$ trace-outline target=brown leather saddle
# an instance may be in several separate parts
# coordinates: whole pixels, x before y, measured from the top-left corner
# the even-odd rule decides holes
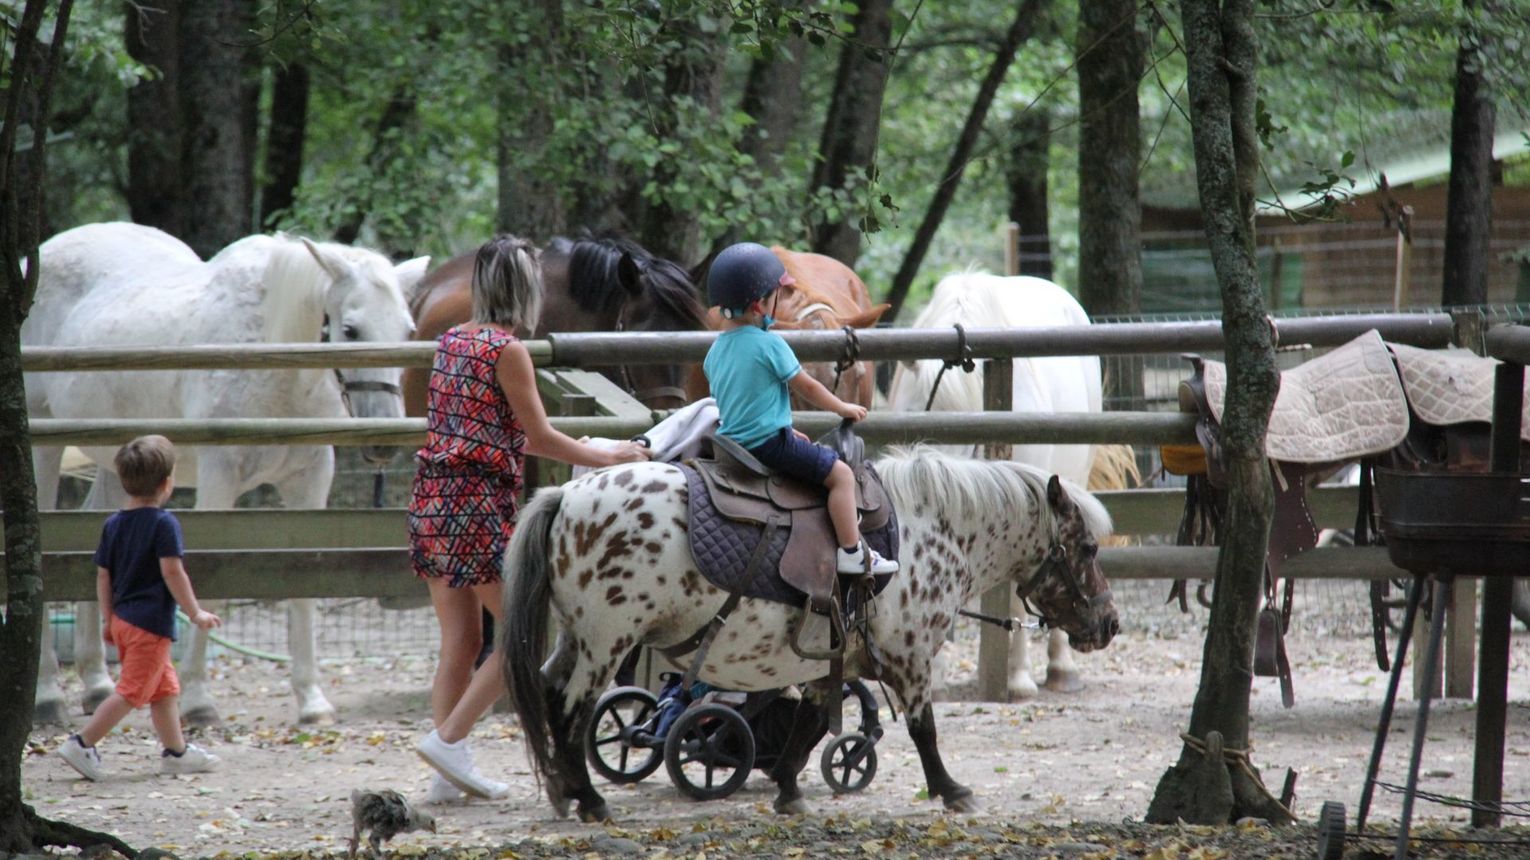
[[[834,554],[837,544],[826,506],[827,495],[823,488],[771,472],[734,441],[715,435],[710,439],[714,456],[712,460],[694,459],[687,464],[697,471],[719,516],[729,521],[782,530],[786,535],[779,561],[778,575],[785,583],[806,595],[809,608],[825,613],[836,599],[838,581]],[[864,536],[884,531],[893,518],[893,508],[872,465],[864,461],[851,465],[857,480],[857,504]],[[693,547],[706,537],[704,529],[693,531]]]

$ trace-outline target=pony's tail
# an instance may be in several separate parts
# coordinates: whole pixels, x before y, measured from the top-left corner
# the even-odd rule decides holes
[[[509,586],[504,590],[503,623],[498,646],[511,705],[519,721],[534,777],[540,787],[543,776],[550,778],[556,773],[549,741],[550,730],[547,690],[541,667],[546,655],[551,597],[549,533],[562,501],[563,487],[547,487],[538,491],[527,506],[522,509],[504,560],[504,577]]]

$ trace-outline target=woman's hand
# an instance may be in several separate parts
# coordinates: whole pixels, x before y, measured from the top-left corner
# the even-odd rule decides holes
[[[865,418],[868,412],[866,407],[856,404],[841,401],[840,408],[835,410],[836,414],[842,418],[857,422]]]
[[[621,443],[606,452],[610,458],[610,465],[647,461],[651,458],[651,451],[645,446],[636,442],[627,441]]]

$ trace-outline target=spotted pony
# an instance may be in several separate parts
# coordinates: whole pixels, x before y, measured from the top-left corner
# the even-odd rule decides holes
[[[598,471],[539,493],[523,511],[505,562],[505,623],[499,649],[532,764],[560,816],[576,801],[582,821],[604,821],[610,812],[589,778],[581,739],[599,693],[607,686],[619,661],[636,643],[661,648],[684,642],[709,622],[728,596],[697,572],[688,545],[686,478],[676,465],[642,462]],[[1066,631],[1075,647],[1084,651],[1105,647],[1118,630],[1117,614],[1096,558],[1098,540],[1110,531],[1109,518],[1099,501],[1076,486],[1025,464],[961,459],[920,447],[892,453],[875,464],[899,513],[902,568],[877,599],[870,623],[871,648],[853,638],[846,654],[846,675],[882,678],[909,715],[909,731],[922,761],[930,793],[958,812],[976,808],[971,790],[949,776],[937,749],[930,683],[930,665],[963,603],[997,584],[1013,583],[1048,623]],[[702,680],[727,689],[754,690],[807,685],[790,737],[769,776],[778,784],[775,810],[786,815],[807,810],[796,778],[827,729],[825,663],[800,659],[788,645],[800,611],[786,604],[744,598],[714,641],[699,672]],[[547,654],[549,623],[555,620],[561,633]]]

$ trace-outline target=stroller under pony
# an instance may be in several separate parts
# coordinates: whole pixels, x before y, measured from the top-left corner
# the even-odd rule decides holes
[[[607,779],[620,785],[640,782],[663,764],[676,788],[699,801],[726,798],[743,785],[752,769],[769,770],[781,755],[793,725],[797,701],[786,688],[749,693],[719,690],[699,681],[682,690],[682,675],[673,672],[660,675],[664,683],[658,696],[643,687],[627,686],[611,689],[599,699],[585,733],[586,756],[591,767]],[[876,698],[860,680],[851,680],[843,685],[844,697],[859,706],[860,719],[856,730],[835,736],[820,755],[820,772],[835,794],[857,792],[869,785],[877,770],[876,742],[883,736]]]

